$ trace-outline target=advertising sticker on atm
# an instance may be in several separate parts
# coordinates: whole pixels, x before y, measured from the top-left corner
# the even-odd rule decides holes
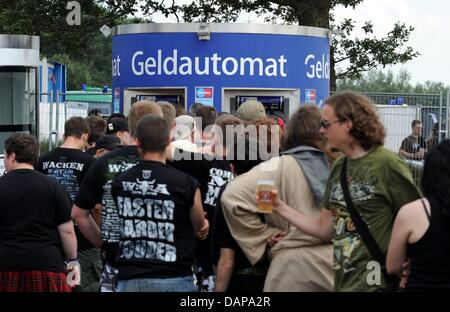
[[[314,89],[305,89],[305,103],[316,103],[316,90]]]
[[[207,106],[213,106],[214,100],[213,102],[214,96],[213,87],[195,87],[195,102],[197,102]]]
[[[114,109],[113,107],[114,113],[119,113],[120,111],[120,88],[118,87],[114,89]]]

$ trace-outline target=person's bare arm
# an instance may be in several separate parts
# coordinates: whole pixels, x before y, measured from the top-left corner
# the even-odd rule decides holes
[[[197,188],[194,199],[194,204],[191,208],[190,213],[191,223],[193,227],[195,236],[200,239],[204,239],[207,237],[209,229],[209,222],[205,217],[201,200],[201,194],[199,189]]]
[[[57,227],[58,231],[61,241],[66,259],[76,259],[77,257],[77,241],[74,229],[73,221],[71,220],[61,224]]]
[[[67,265],[67,269],[69,272],[67,278],[67,282],[70,287],[74,287],[80,284],[81,277],[80,274],[80,265],[77,259],[77,241],[74,229],[73,221],[71,220],[57,226],[58,231],[61,241],[66,259],[70,260]]]
[[[94,209],[92,210],[91,214],[94,220],[98,227],[100,227],[101,221],[101,213],[102,205],[100,204],[96,204]]]
[[[401,273],[404,268],[404,264],[407,260],[407,251],[408,239],[411,233],[411,229],[410,225],[411,221],[408,213],[411,203],[402,207],[396,217],[393,228],[390,242],[387,255],[386,266],[387,271],[389,274],[398,275]]]
[[[273,207],[273,211],[277,213],[299,229],[301,231],[307,234],[315,237],[325,242],[330,242],[334,235],[333,219],[332,212],[326,209],[321,209],[319,217],[309,216],[299,212],[288,206],[282,201],[278,197],[278,192],[274,190],[272,192],[274,200]]]
[[[99,228],[91,215],[90,211],[81,208],[74,204],[72,208],[72,217],[78,226],[80,230],[87,240],[92,243],[95,247],[100,248],[102,244],[101,234]]]
[[[234,269],[235,263],[235,250],[228,248],[221,248],[220,252],[220,256],[218,264],[216,271],[216,280],[215,285],[214,292],[225,292],[227,289]]]
[[[412,159],[417,158],[416,155],[416,153],[409,153],[405,151],[402,149],[399,150],[399,155],[402,157],[409,158],[407,159]]]

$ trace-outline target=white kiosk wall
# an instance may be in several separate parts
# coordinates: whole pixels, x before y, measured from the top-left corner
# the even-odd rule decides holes
[[[26,132],[38,136],[38,78],[37,74],[39,65],[39,37],[35,36],[17,35],[0,35],[0,144],[0,154],[4,150],[4,141],[15,132]],[[0,171],[3,171],[3,156],[0,156]]]

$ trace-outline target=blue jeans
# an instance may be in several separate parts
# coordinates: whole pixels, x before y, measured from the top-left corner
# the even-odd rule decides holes
[[[164,278],[146,278],[142,279],[122,280],[118,281],[117,291],[120,292],[198,292],[198,290],[194,284],[194,280],[193,276],[184,276],[186,277]]]

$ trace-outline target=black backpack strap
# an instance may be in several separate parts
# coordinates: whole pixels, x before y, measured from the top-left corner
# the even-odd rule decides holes
[[[340,179],[340,183],[343,193],[346,204],[347,209],[351,217],[353,223],[356,229],[360,235],[364,243],[371,255],[373,259],[379,263],[382,269],[382,272],[387,282],[392,283],[396,281],[396,277],[389,275],[386,270],[386,257],[375,240],[370,232],[366,222],[362,219],[360,215],[354,206],[350,196],[347,177],[347,158],[344,158],[344,162],[341,170]],[[398,286],[397,284],[392,286]]]

